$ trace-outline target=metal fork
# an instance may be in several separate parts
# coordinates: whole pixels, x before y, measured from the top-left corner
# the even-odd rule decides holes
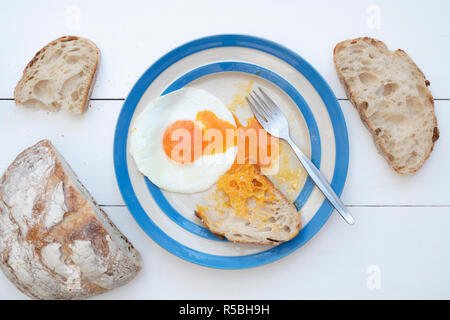
[[[264,129],[273,136],[284,140],[289,144],[296,154],[305,169],[314,182],[324,195],[339,213],[350,225],[354,224],[354,219],[348,210],[334,191],[325,177],[315,166],[311,161],[298,147],[291,139],[289,129],[289,124],[286,118],[280,109],[266,93],[259,87],[258,88],[263,97],[262,99],[255,90],[250,95],[252,101],[246,96],[246,100],[253,112],[255,116]]]

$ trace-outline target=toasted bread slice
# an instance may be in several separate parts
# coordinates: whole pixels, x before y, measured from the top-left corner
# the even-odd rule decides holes
[[[90,95],[92,91],[99,59],[99,51],[96,45],[88,39],[74,36],[64,36],[53,41],[40,50],[28,64],[25,69],[22,76],[15,89],[14,94],[14,98],[17,105],[23,105],[34,108],[43,109],[51,111],[58,111],[62,108],[76,114],[82,114],[88,109]]]
[[[419,68],[405,52],[399,49],[392,53],[383,42],[366,37],[342,41],[334,49],[334,63],[340,79],[343,83],[349,98],[357,109],[363,122],[369,130],[373,137],[377,147],[393,169],[400,174],[412,174],[418,171],[429,157],[435,142],[439,136],[433,98],[429,89],[429,82]]]
[[[197,206],[196,214],[213,233],[234,242],[265,244],[275,244],[289,240],[297,235],[301,227],[300,216],[296,209],[279,190],[277,190],[267,177],[261,173],[260,169],[255,165],[247,164],[234,167],[220,178],[217,185],[216,195],[220,200],[216,206]]]

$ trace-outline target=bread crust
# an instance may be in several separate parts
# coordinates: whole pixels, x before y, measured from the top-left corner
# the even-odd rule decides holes
[[[212,233],[222,239],[226,238],[230,241],[239,243],[252,244],[261,244],[259,245],[268,244],[278,244],[289,240],[293,238],[298,234],[301,229],[301,222],[299,213],[296,216],[296,220],[295,231],[290,238],[283,241],[268,238],[263,241],[248,241],[244,239],[235,238],[231,238],[227,237],[225,232],[221,232],[217,230],[211,225],[209,220],[207,216],[196,210],[194,213],[205,225]],[[273,192],[279,200],[281,202],[285,205],[289,207],[297,213],[297,209],[295,207],[286,197],[283,193],[278,190],[270,180],[263,174],[258,166],[253,164],[253,167],[256,171],[259,178],[264,179],[266,183],[270,185]],[[211,210],[215,210],[213,207]]]
[[[49,48],[61,42],[66,42],[70,41],[83,39],[85,41],[89,42],[92,46],[96,48],[96,52],[94,72],[92,74],[89,79],[89,83],[87,89],[84,94],[82,102],[82,110],[78,113],[82,114],[88,110],[89,104],[89,100],[93,90],[93,88],[97,74],[100,56],[100,52],[95,44],[91,41],[89,39],[76,36],[68,35],[70,36],[63,36],[52,41],[45,46],[37,52],[31,60],[26,66],[23,71],[22,76],[15,88],[14,92],[14,96],[15,104],[18,105],[22,104],[26,101],[23,101],[18,98],[19,94],[18,93],[22,88],[27,80],[28,76],[28,71],[40,58]]]
[[[414,174],[421,168],[429,157],[434,148],[434,144],[439,138],[439,130],[437,124],[437,119],[434,110],[434,100],[428,89],[427,97],[432,107],[432,111],[434,115],[434,125],[431,148],[419,166],[412,170],[406,171],[404,167],[396,166],[393,162],[393,157],[386,149],[383,142],[370,122],[362,105],[362,103],[353,91],[342,72],[341,72],[336,59],[336,52],[343,46],[345,46],[349,43],[353,43],[361,41],[370,42],[371,45],[380,47],[385,50],[389,50],[385,43],[379,40],[368,37],[358,37],[360,38],[351,39],[340,42],[336,45],[333,51],[333,59],[336,71],[337,71],[338,77],[343,85],[347,96],[357,110],[362,121],[366,128],[368,129],[372,136],[375,144],[379,152],[388,162],[391,167],[399,174]],[[428,87],[430,83],[425,77],[424,73],[420,69],[408,55],[405,51],[398,49],[393,53],[406,59],[421,75],[426,86]]]
[[[48,140],[43,140],[19,154],[6,171],[0,181],[0,267],[8,278],[25,294],[36,299],[80,299],[99,294],[113,288],[124,284],[136,276],[141,268],[141,257],[132,245],[88,194],[83,193],[82,186],[75,176],[69,173],[69,169]]]

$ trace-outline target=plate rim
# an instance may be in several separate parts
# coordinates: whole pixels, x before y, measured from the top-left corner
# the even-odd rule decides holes
[[[148,216],[140,204],[132,186],[128,171],[126,150],[129,126],[136,107],[149,85],[165,70],[174,63],[196,52],[219,47],[244,47],[265,52],[282,60],[302,74],[319,95],[326,108],[332,124],[335,141],[335,163],[331,184],[336,193],[340,196],[343,190],[348,172],[349,152],[348,132],[341,108],[331,88],[321,75],[305,60],[295,52],[270,40],[247,35],[233,34],[224,34],[205,37],[188,42],[172,50],[160,58],[147,69],[133,86],[122,106],[117,122],[115,131],[113,156],[116,178],[121,195],[129,211],[143,231],[159,245],[171,253],[183,259],[196,264],[214,268],[227,269],[239,269],[253,267],[266,264],[278,260],[299,248],[316,234],[327,221],[333,210],[331,204],[325,199],[313,217],[295,238],[268,250],[253,254],[241,256],[221,256],[204,253],[188,247],[173,239],[157,226]],[[336,125],[341,125],[341,131],[338,136],[336,132]],[[275,248],[278,254],[271,254]],[[124,127],[122,122],[129,123]],[[130,104],[133,111],[129,112]],[[342,152],[338,156],[338,149]]]

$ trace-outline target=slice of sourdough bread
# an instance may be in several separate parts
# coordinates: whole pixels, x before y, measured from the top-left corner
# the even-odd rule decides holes
[[[70,167],[48,140],[43,140],[19,154],[0,179],[0,267],[9,280],[22,292],[35,299],[80,299],[99,294],[113,288],[123,285],[135,277],[142,267],[140,254],[110,220],[81,183]]]
[[[221,176],[218,182],[214,197],[217,201],[216,205],[202,206],[197,206],[196,214],[213,233],[234,242],[262,244],[277,244],[291,239],[297,235],[301,227],[300,216],[296,209],[259,169],[256,165],[248,164],[234,167],[227,173]]]
[[[54,111],[58,111],[62,108],[76,114],[81,114],[85,112],[89,105],[89,100],[95,80],[99,59],[99,51],[96,45],[88,39],[74,36],[64,36],[53,41],[40,50],[28,64],[25,69],[22,76],[15,89],[14,94],[14,98],[17,105],[23,105],[29,107]]]
[[[365,37],[348,40],[338,43],[334,49],[334,61],[337,72],[346,90],[348,97],[357,109],[363,122],[369,130],[379,151],[386,159],[392,168],[400,174],[412,174],[418,171],[429,157],[435,142],[439,136],[433,98],[428,87],[429,83],[422,72],[407,54],[399,49],[392,53],[383,42],[370,38]]]

